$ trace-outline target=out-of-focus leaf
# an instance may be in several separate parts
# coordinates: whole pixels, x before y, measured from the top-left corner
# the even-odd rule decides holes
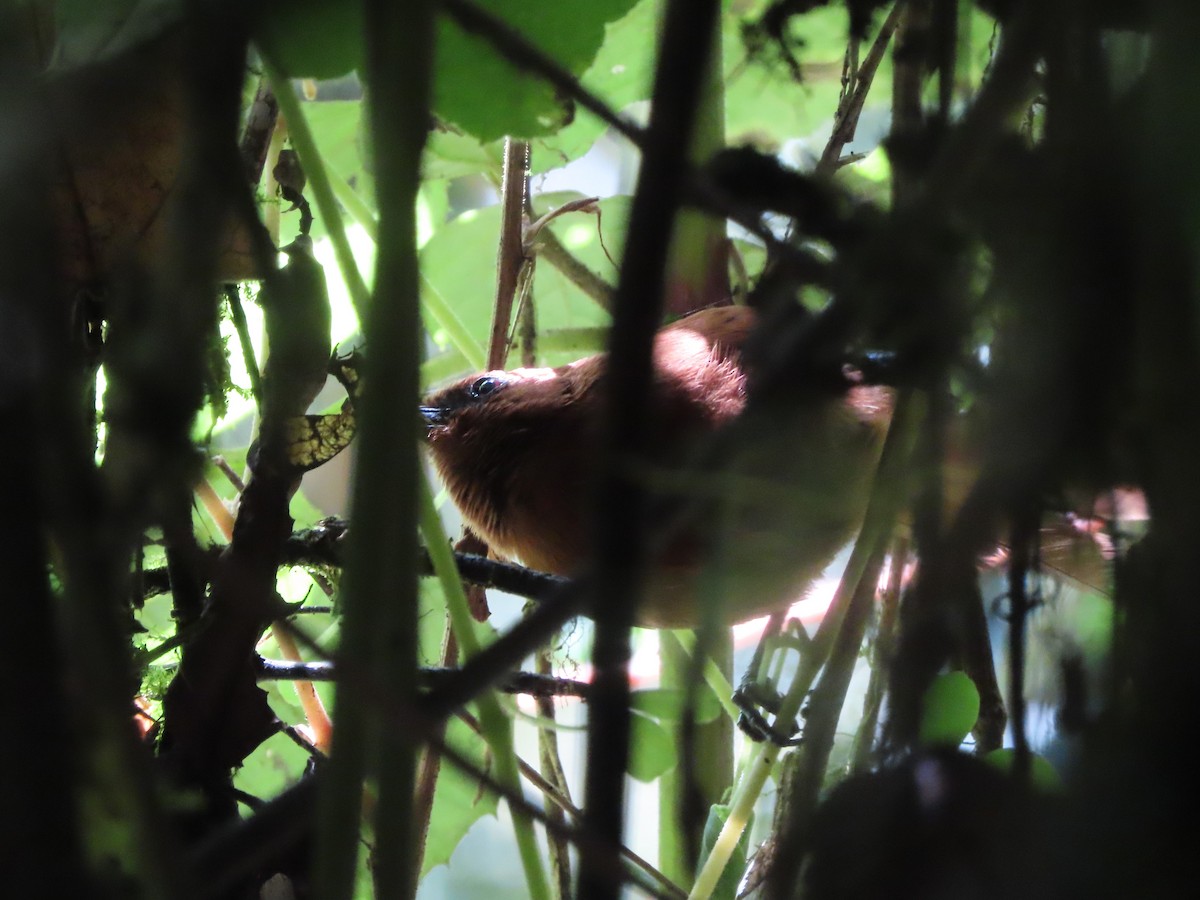
[[[750,143],[769,151],[777,149],[783,140],[809,135],[831,120],[841,87],[841,77],[848,27],[845,11],[836,4],[807,13],[796,20],[790,33],[803,44],[798,57],[803,81],[794,82],[783,64],[767,54],[755,55],[748,52],[735,17],[725,16],[723,57],[725,76],[726,130],[730,144]],[[890,66],[890,55],[884,66]]]
[[[1031,754],[1030,776],[1031,782],[1035,787],[1048,792],[1057,792],[1062,790],[1064,786],[1062,779],[1051,763],[1044,757],[1037,754]],[[1003,748],[991,752],[984,757],[984,761],[1007,773],[1012,773],[1015,757],[1015,750],[1011,748]]]
[[[270,54],[273,62],[289,77],[323,79],[335,78],[361,67],[364,56],[364,24],[361,4],[332,0],[291,0],[272,6],[271,14],[263,17],[261,41]]]
[[[651,92],[660,6],[659,0],[640,0],[627,15],[608,25],[604,44],[580,80],[585,87],[606,101],[614,110],[621,111],[631,104],[648,99]],[[607,126],[590,113],[581,110],[571,123],[556,134],[535,140],[532,166],[534,173],[554,168],[580,157],[592,146]]]
[[[979,715],[980,703],[979,693],[971,679],[964,672],[949,672],[938,676],[926,691],[923,700],[923,713],[919,731],[919,741],[925,745],[943,745],[958,746],[973,727]]]
[[[498,178],[502,171],[503,141],[496,141],[485,144],[471,136],[447,127],[431,131],[425,149],[425,156],[421,173],[426,181],[442,178],[448,179],[478,174],[482,174]]]
[[[308,753],[284,734],[279,732],[260,745],[245,760],[243,764],[234,774],[234,784],[236,788],[256,797],[267,799],[276,796],[299,779],[303,773],[308,759]],[[296,706],[289,706],[283,711],[292,713],[289,720],[292,724],[303,719]],[[295,704],[295,694],[289,683],[283,682],[280,686],[280,695],[284,691],[291,692],[291,701]],[[278,713],[280,709],[279,702],[272,702],[272,709]],[[269,693],[277,693],[272,689]]]
[[[484,38],[465,32],[445,17],[438,26],[434,105],[439,115],[486,143],[507,135],[530,137],[551,134],[568,124],[574,115],[573,107],[544,81],[503,59]],[[477,5],[505,21],[570,72],[579,75],[587,69],[605,39],[605,24],[623,16],[633,6],[634,0],[566,0],[556,3],[534,5],[524,0],[479,0]]]
[[[114,58],[134,47],[159,35],[181,19],[183,5],[181,0],[107,0],[103,3],[92,0],[59,0],[54,4],[56,35],[57,39],[51,64],[55,69],[64,69]]]
[[[664,721],[674,722],[679,720],[683,714],[686,692],[682,690],[666,689],[661,688],[635,691],[631,699],[631,708],[645,714]],[[702,723],[715,719],[721,712],[720,704],[708,685],[702,685],[696,693],[694,711],[696,721]]]
[[[364,108],[362,102],[357,100],[337,100],[305,103],[303,109],[319,151],[327,169],[351,184],[360,179],[366,171],[362,152],[363,144],[361,129]],[[360,191],[360,195],[368,205],[373,206],[374,198],[371,192]]]
[[[676,763],[676,747],[672,736],[665,728],[649,717],[634,711],[631,716],[631,728],[629,774],[636,779],[648,784],[671,769]]]
[[[116,269],[135,261],[151,266],[162,262],[170,237],[171,205],[181,203],[183,194],[174,190],[181,171],[185,137],[184,85],[178,36],[169,34],[140,45],[111,66],[98,69],[91,86],[97,97],[108,87],[103,116],[80,116],[64,108],[47,115],[56,125],[55,179],[50,199],[62,264],[60,278],[66,286],[102,284]],[[256,277],[250,252],[248,232],[231,216],[219,242],[219,276],[223,281]],[[137,82],[130,82],[129,72],[138,72]]]

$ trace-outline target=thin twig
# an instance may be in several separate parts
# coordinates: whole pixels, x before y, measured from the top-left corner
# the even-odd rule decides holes
[[[312,680],[299,677],[293,680],[293,685],[317,748],[325,754],[329,753],[332,740],[333,724]],[[288,660],[295,664],[303,664],[299,650],[288,629],[274,622],[271,627],[271,634],[280,650]]]
[[[1026,727],[1025,674],[1026,663],[1025,624],[1031,605],[1027,584],[1032,567],[1031,551],[1039,530],[1039,516],[1035,508],[1020,511],[1013,521],[1008,574],[1009,689],[1008,693],[1009,717],[1014,749],[1013,776],[1023,784],[1029,777],[1031,760],[1030,749]]]
[[[569,815],[578,823],[583,821],[583,811],[572,803],[569,796],[556,785],[547,780],[540,772],[526,761],[519,759],[519,765],[523,776],[548,799],[555,808]],[[655,895],[675,900],[684,900],[686,893],[656,868],[626,845],[621,846],[621,855],[655,881],[663,893]],[[479,727],[477,720],[466,711],[458,711],[457,717],[478,733]]]
[[[846,93],[835,114],[833,130],[819,161],[817,171],[823,173],[831,171],[840,162],[843,148],[854,139],[861,112],[878,67],[884,56],[887,47],[900,19],[903,2],[896,2],[883,24],[867,56],[848,80],[853,89]]]
[[[777,856],[769,879],[776,890],[794,884],[812,840],[812,829],[834,739],[835,733],[872,609],[887,546],[887,540],[879,542],[866,565],[841,624],[820,680],[812,693],[805,722],[803,746],[795,779],[791,779],[786,823],[779,830],[781,845],[789,848],[789,853]]]
[[[538,726],[538,740],[539,762],[542,772],[543,780],[553,787],[556,795],[565,798],[569,797],[569,789],[560,757],[557,736],[554,728],[556,709],[553,697],[539,696],[536,701],[542,723]],[[548,841],[552,882],[559,900],[568,900],[571,895],[571,868],[567,842],[563,839],[550,837]],[[541,648],[535,658],[538,675],[548,676],[552,674],[553,663],[550,649]],[[547,809],[549,817],[562,820],[563,812],[561,807],[557,805]]]
[[[552,230],[546,229],[537,237],[536,250],[539,257],[545,259],[573,284],[605,310],[611,310],[613,289],[612,285],[599,276],[567,249]]]
[[[222,455],[217,455],[210,458],[213,465],[221,471],[226,477],[230,484],[234,487],[239,495],[245,490],[245,484],[241,477],[232,467]]]
[[[214,859],[224,860],[221,874],[224,879],[234,878],[248,866],[257,865],[263,846],[287,845],[310,820],[315,810],[316,794],[313,779],[306,779],[283,793],[265,807],[260,818],[227,829],[196,849],[192,857],[197,871],[207,871]],[[400,698],[378,686],[362,667],[349,660],[342,660],[343,682],[380,711],[384,728],[396,738],[417,744],[430,740],[432,720],[421,709],[404,704]],[[489,772],[483,770],[465,754],[444,742],[433,746],[444,759],[505,801],[509,806],[546,827],[562,833],[575,843],[582,857],[599,853],[601,845],[583,824],[572,828],[549,821],[543,810],[527,801],[519,792],[501,783]],[[607,873],[614,883],[632,882],[653,897],[675,898],[677,891],[666,892],[661,886],[638,879],[637,873],[618,868]],[[303,631],[292,627],[296,640],[316,653],[325,655],[325,650]],[[215,896],[226,881],[204,885]]]
[[[433,744],[444,742],[446,723],[442,722],[435,726],[434,737],[425,747],[418,768],[414,801],[414,817],[417,824],[417,835],[416,862],[418,870],[423,868],[439,773],[441,759]],[[443,666],[450,665],[458,660],[458,645],[447,617],[443,640],[441,658]]]
[[[850,774],[856,774],[867,770],[871,766],[876,735],[886,684],[886,670],[892,655],[899,612],[900,599],[905,569],[909,561],[909,543],[907,537],[898,537],[893,545],[891,570],[888,584],[881,599],[879,619],[871,652],[871,672],[864,700],[862,716],[851,754]]]
[[[540,698],[561,697],[587,698],[590,692],[590,685],[586,682],[538,673],[514,672],[504,682],[497,686],[498,690],[510,694],[521,694]],[[329,661],[302,661],[259,659],[259,680],[291,680],[302,679],[317,682],[336,681],[338,676],[335,664]],[[449,667],[424,667],[419,670],[419,686],[425,690],[434,690],[457,670]]]
[[[571,581],[563,577],[526,568],[517,564],[502,562],[475,555],[455,552],[454,559],[459,572],[469,583],[536,600],[546,600]],[[320,528],[294,533],[286,542],[281,565],[293,566],[326,566],[340,568],[344,563],[344,549],[321,537]],[[149,597],[168,592],[171,588],[166,568],[151,568],[143,572],[144,596]],[[423,576],[432,576],[434,572],[426,551],[421,549],[418,556],[418,572]],[[307,607],[296,612],[317,612]],[[213,548],[208,553],[215,554],[217,550]]]
[[[230,315],[235,328],[251,387],[251,393],[260,412],[262,403],[262,381],[254,351],[247,321],[243,307],[239,287],[233,283],[225,287],[225,294],[230,310]]]
[[[506,138],[501,193],[501,227],[498,244],[496,269],[497,273],[492,322],[486,367],[490,370],[505,368],[509,349],[509,329],[516,291],[521,271],[526,262],[524,248],[524,212],[529,161],[529,146],[527,142]]]

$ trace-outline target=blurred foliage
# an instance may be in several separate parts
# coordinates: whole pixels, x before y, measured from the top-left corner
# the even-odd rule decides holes
[[[1195,254],[1200,194],[1187,162],[1200,128],[1194,111],[1200,19],[1191,2],[911,2],[926,24],[880,63],[844,167],[812,175],[836,123],[851,12],[868,22],[860,62],[888,10],[880,3],[727,0],[721,22],[728,144],[754,152],[734,193],[740,284],[777,317],[766,350],[784,387],[806,372],[787,352],[814,312],[833,309],[829,353],[894,357],[902,384],[951,396],[941,413],[977,410],[984,475],[966,519],[937,520],[938,493],[926,471],[913,527],[923,562],[884,662],[890,702],[866,771],[838,733],[816,810],[780,804],[774,851],[797,862],[758,896],[795,896],[805,862],[808,896],[1054,896],[1066,884],[1092,896],[1185,896],[1187,835],[1170,823],[1189,816],[1195,769],[1178,734],[1180,699],[1194,694],[1198,623],[1191,570],[1200,494],[1192,461],[1199,436]],[[307,724],[291,684],[255,681],[253,657],[285,654],[264,629],[292,603],[335,609],[291,618],[323,652],[336,646],[341,624],[325,566],[291,566],[274,557],[283,534],[347,512],[344,459],[304,477],[276,479],[273,513],[254,556],[240,557],[192,491],[204,482],[233,509],[240,490],[200,456],[219,452],[239,476],[255,467],[259,421],[239,341],[216,283],[261,280],[263,260],[241,200],[282,214],[276,247],[296,239],[302,216],[260,182],[231,191],[227,176],[250,103],[233,115],[228,82],[253,99],[264,55],[297,80],[303,114],[345,209],[357,266],[370,282],[378,211],[367,109],[370,99],[361,8],[332,0],[261,3],[216,26],[183,0],[32,0],[0,4],[0,208],[0,411],[13,426],[2,475],[16,538],[4,550],[16,612],[0,655],[15,708],[53,723],[44,748],[17,734],[0,769],[15,822],[30,822],[11,890],[29,897],[31,845],[58,854],[64,896],[188,896],[189,855],[303,780],[311,755],[278,729]],[[429,334],[426,387],[464,373],[489,336],[500,213],[496,203],[505,134],[531,140],[531,218],[581,199],[581,180],[608,186],[593,206],[554,218],[545,228],[592,278],[590,292],[552,260],[545,236],[530,244],[537,362],[554,366],[601,349],[609,315],[594,288],[615,284],[628,223],[637,153],[573,101],[446,17],[439,22],[433,112],[420,189],[422,305]],[[1099,567],[1105,580],[1116,555],[1116,585],[1070,581],[1030,614],[1030,660],[1018,690],[1055,722],[1027,760],[1010,748],[986,754],[987,768],[955,751],[988,714],[988,699],[960,667],[961,610],[977,596],[956,580],[1019,505],[1075,511],[1075,499],[1124,482],[1145,488],[1156,523],[1140,545],[1114,534]],[[661,0],[543,3],[482,0],[475,5],[499,17],[619,113],[643,122],[650,95]],[[456,719],[443,738],[475,771],[442,766],[420,876],[447,862],[465,834],[498,809],[483,741]],[[631,776],[650,783],[681,764],[676,732],[686,704],[676,692],[635,693]],[[223,651],[231,657],[193,723],[163,702],[183,659]],[[332,296],[333,342],[357,345],[360,329],[320,211],[311,235]],[[300,838],[264,872],[248,864],[217,892],[252,891],[275,871],[286,871],[304,896],[308,847]],[[420,644],[423,662],[440,663],[446,605],[436,581],[422,582]],[[211,612],[221,590],[246,601],[227,633]],[[245,303],[259,366],[267,346],[258,293]],[[748,850],[745,833],[714,896],[732,896]],[[917,120],[904,119],[896,98],[915,65]],[[721,714],[706,685],[688,707],[700,723]],[[338,410],[345,394],[332,382],[310,402],[314,411]],[[1026,67],[1015,75],[999,55],[1010,37]],[[130,730],[135,695],[152,723],[145,735]],[[143,590],[149,573],[171,578],[175,593]],[[189,584],[206,609],[197,622],[182,604]],[[711,810],[705,849],[729,810]],[[335,715],[333,690],[317,689]]]

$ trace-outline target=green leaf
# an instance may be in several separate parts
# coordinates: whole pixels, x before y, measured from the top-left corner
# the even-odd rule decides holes
[[[631,708],[644,714],[663,721],[675,722],[681,719],[687,692],[683,690],[659,688],[635,691],[632,695]],[[696,693],[694,708],[695,721],[702,723],[713,721],[721,712],[720,704],[708,685],[704,683]]]
[[[484,38],[465,32],[446,17],[438,26],[434,94],[434,106],[439,115],[486,143],[507,135],[530,137],[552,134],[573,120],[574,107],[541,79],[526,72],[501,57]],[[478,0],[477,5],[508,23],[568,71],[578,76],[586,70],[604,41],[606,24],[626,14],[635,0],[565,0],[557,3],[535,4],[525,0]]]
[[[958,746],[973,727],[978,717],[980,706],[979,693],[971,679],[964,672],[950,672],[938,676],[926,691],[923,700],[923,712],[919,732],[919,743],[926,745],[945,745]]]
[[[435,866],[448,862],[453,852],[472,825],[485,815],[495,815],[498,804],[496,794],[488,790],[480,790],[478,782],[452,765],[443,764],[440,769],[436,789],[425,854],[420,875],[422,877]],[[460,720],[453,719],[447,724],[446,741],[476,763],[482,769],[487,770],[486,744]]]
[[[358,100],[340,100],[336,101],[307,102],[302,105],[304,113],[325,166],[329,172],[352,184],[361,180],[365,170],[362,132],[363,103]],[[374,198],[370,191],[360,193],[367,205],[373,205]]]
[[[1031,754],[1030,779],[1033,786],[1047,792],[1059,792],[1063,790],[1064,786],[1062,779],[1051,763],[1044,757],[1037,754]],[[1003,748],[991,752],[983,757],[984,761],[1007,773],[1012,773],[1015,759],[1015,750],[1011,748]]]
[[[422,274],[479,344],[485,347],[489,336],[495,279],[496,248],[499,232],[499,208],[494,206],[465,214],[441,227],[421,249]],[[623,244],[628,198],[620,197],[601,202],[602,220],[598,226],[596,216],[578,212],[559,217],[550,226],[573,254],[604,278],[615,272],[600,247],[600,235],[614,254]],[[608,324],[608,314],[544,260],[536,264],[534,291],[538,333],[569,328],[592,328]],[[574,193],[543,195],[537,199],[537,213],[580,196]],[[576,351],[540,354],[540,362],[550,365],[564,364],[579,357]],[[427,319],[426,324],[438,339],[435,322]]]
[[[631,752],[629,766],[629,774],[636,779],[645,783],[649,783],[671,769],[676,763],[675,745],[671,734],[662,726],[649,717],[634,711],[631,716]]]
[[[447,620],[445,596],[440,581],[435,577],[422,577],[419,583],[420,594],[418,620],[419,636],[418,641],[420,664],[427,666],[443,666],[442,649]]]
[[[802,66],[803,82],[794,81],[783,64],[768,54],[751,55],[741,37],[739,16],[724,16],[723,58],[725,78],[726,130],[730,145],[749,143],[773,151],[786,139],[807,136],[830,122],[841,88],[841,74],[849,25],[844,9],[832,5],[810,11],[794,20],[788,33],[803,44],[798,59]],[[885,105],[889,99],[885,91],[878,86],[868,97]],[[879,85],[887,85],[883,79],[890,68],[889,53],[880,69]]]
[[[650,95],[655,57],[660,0],[640,0],[628,14],[608,26],[604,44],[580,80],[582,85],[607,102],[614,110],[621,111],[633,103],[648,99]],[[590,113],[580,112],[570,124],[554,135],[535,141],[531,165],[534,173],[542,172],[578,158],[589,150],[607,126]]]
[[[1115,625],[1115,609],[1112,599],[1093,592],[1080,592],[1072,598],[1069,617],[1074,637],[1088,662],[1102,661],[1111,650],[1113,633]]]
[[[472,136],[451,130],[439,129],[431,132],[426,145],[421,177],[427,182],[434,179],[449,179],[480,174],[499,179],[502,173],[503,157],[503,142],[481,143]]]
[[[272,6],[270,15],[264,16],[259,39],[278,68],[290,78],[332,79],[361,68],[364,60],[364,24],[361,5],[333,0],[289,0],[289,2]]]
[[[271,798],[297,782],[303,773],[308,760],[308,753],[282,732],[274,735],[255,749],[234,773],[234,787],[258,798]],[[289,683],[287,690],[291,692],[293,701],[295,697]]]

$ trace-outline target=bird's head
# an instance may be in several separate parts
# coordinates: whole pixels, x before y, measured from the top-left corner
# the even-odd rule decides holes
[[[530,518],[553,524],[552,534],[583,532],[582,496],[591,463],[590,454],[598,393],[594,388],[599,372],[598,357],[555,368],[528,368],[480,373],[462,379],[428,396],[420,408],[431,458],[465,520],[500,554],[523,559],[531,566],[562,572],[567,564],[559,552],[537,552],[543,542],[527,540],[526,532],[540,534],[547,529],[528,528],[524,523]]]

